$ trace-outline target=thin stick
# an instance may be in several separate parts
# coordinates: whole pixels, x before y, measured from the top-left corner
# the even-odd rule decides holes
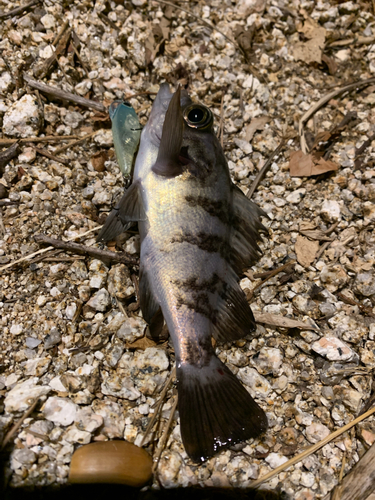
[[[189,15],[193,17],[210,28],[212,30],[219,32],[222,36],[239,50],[240,50],[242,54],[243,52],[241,48],[236,42],[221,31],[218,28],[201,17],[196,15],[192,12],[175,4],[172,3],[165,0],[153,0],[159,3],[164,4],[172,7],[179,10],[183,11]]]
[[[37,137],[33,137],[17,139],[5,139],[1,138],[0,141],[0,147],[11,145],[17,142],[21,144],[40,142],[60,142],[66,140],[68,140],[77,139],[78,135],[70,135],[66,136],[53,136]]]
[[[333,98],[345,92],[353,89],[359,87],[370,85],[371,83],[375,83],[375,77],[366,80],[360,81],[355,82],[342,87],[333,91],[329,93],[323,97],[308,110],[301,118],[299,122],[299,131],[301,149],[304,154],[309,153],[305,137],[304,127],[305,123],[309,120],[312,115]]]
[[[271,166],[273,158],[279,154],[282,150],[286,142],[286,139],[282,139],[281,143],[279,145],[272,153],[254,180],[246,195],[249,199],[252,197],[259,184]]]
[[[144,92],[140,92],[135,94],[128,94],[123,97],[124,100],[129,100],[129,99],[144,95],[157,95],[157,92],[153,92],[145,91]]]
[[[223,91],[222,93],[220,111],[220,117],[221,119],[220,123],[219,134],[221,146],[223,149],[224,145],[224,120],[223,115],[224,117],[224,111],[223,107],[224,101],[225,92]]]
[[[117,31],[119,31],[119,27],[112,21],[103,13],[99,11],[97,13],[98,17],[102,20],[102,22],[108,25]]]
[[[154,458],[154,462],[155,462],[152,469],[152,472],[155,473],[158,467],[161,455],[168,437],[168,433],[172,423],[177,406],[178,402],[178,395],[176,392],[175,396],[175,400],[171,410],[169,418],[164,428],[162,436],[159,442],[159,445],[156,451]]]
[[[39,154],[50,159],[63,164],[65,165],[69,165],[70,163],[70,161],[65,159],[60,158],[54,155],[43,149],[42,149],[35,147],[34,146],[34,150]]]
[[[69,242],[57,239],[55,239],[43,234],[34,235],[34,240],[39,244],[47,244],[57,248],[73,252],[73,253],[84,254],[104,260],[108,260],[125,264],[137,265],[139,260],[123,252],[119,253],[88,246],[73,242]]]
[[[37,398],[30,407],[17,422],[10,430],[5,436],[0,449],[3,449],[18,430],[26,418],[33,412],[36,407],[38,403],[40,398]]]
[[[33,0],[27,4],[23,6],[17,7],[5,13],[0,13],[0,19],[4,19],[8,17],[11,17],[23,12],[23,11],[27,10],[33,6],[39,4],[41,0]]]
[[[263,285],[266,282],[270,279],[289,267],[293,265],[297,262],[294,260],[289,261],[289,262],[270,272],[269,275],[252,289],[253,292]]]
[[[300,461],[314,453],[321,448],[345,432],[353,427],[357,424],[365,419],[375,413],[375,406],[373,408],[344,426],[330,434],[328,436],[309,448],[275,469],[266,474],[262,477],[252,482],[249,486],[253,488],[257,487],[264,482],[267,481]]]
[[[345,451],[343,456],[342,463],[342,464],[339,477],[339,485],[342,482],[344,474],[344,471],[346,463],[346,453]]]
[[[52,45],[56,46],[59,42],[67,29],[69,26],[69,20],[66,20],[62,27],[60,31],[55,38],[52,43]]]
[[[58,88],[47,85],[34,79],[30,76],[24,72],[23,77],[26,83],[31,87],[37,89],[42,92],[53,96],[62,100],[69,101],[73,102],[84,107],[94,109],[103,113],[107,113],[107,108],[102,104],[96,101],[91,100],[69,92],[64,91]]]
[[[3,271],[17,264],[32,258],[36,256],[55,249],[55,247],[51,246],[50,245],[49,247],[42,249],[27,255],[0,268],[0,271]],[[73,241],[74,240],[85,236],[93,232],[102,228],[103,227],[102,225],[93,228],[89,230],[84,233],[80,234],[68,239],[67,242]]]
[[[171,382],[176,375],[176,367],[174,367],[165,383],[156,406],[154,413],[147,427],[144,435],[141,442],[140,447],[142,447],[147,436],[151,430],[155,422],[165,398],[167,392],[171,383]]]
[[[84,141],[94,136],[98,131],[91,132],[93,133],[88,134],[81,138],[71,142],[59,148],[57,148],[54,152],[56,155]]]
[[[78,50],[73,42],[71,42],[71,47],[72,45],[73,50],[79,61],[86,74],[87,77],[89,73],[89,72],[80,55],[78,51]]]

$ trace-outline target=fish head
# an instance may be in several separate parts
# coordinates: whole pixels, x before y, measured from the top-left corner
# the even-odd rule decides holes
[[[211,173],[227,171],[226,161],[222,149],[213,129],[213,115],[210,109],[200,103],[194,103],[186,91],[179,89],[172,95],[167,87],[168,93],[164,94],[159,106],[155,108],[156,113],[153,117],[154,121],[154,145],[159,148],[157,159],[152,169],[156,174],[167,177],[174,177],[188,171],[192,176],[202,179],[207,178]],[[160,114],[161,108],[163,113],[162,118]]]

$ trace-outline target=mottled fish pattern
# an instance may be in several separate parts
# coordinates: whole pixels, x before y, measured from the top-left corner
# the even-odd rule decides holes
[[[257,243],[260,233],[265,230],[259,216],[266,215],[231,182],[228,167],[220,144],[213,131],[212,114],[208,108],[192,102],[187,93],[178,91],[172,95],[167,84],[163,84],[154,102],[149,120],[142,133],[134,174],[134,180],[117,208],[116,219],[125,226],[130,220],[138,220],[141,238],[140,301],[142,312],[152,331],[157,332],[160,327],[160,317],[164,318],[173,341],[176,360],[181,434],[186,451],[193,461],[202,462],[223,448],[258,435],[267,429],[267,420],[264,412],[228,368],[217,358],[212,347],[211,337],[224,341],[236,340],[252,332],[256,328],[252,312],[238,283],[238,276],[258,258],[260,251]],[[104,226],[103,239],[107,233]]]

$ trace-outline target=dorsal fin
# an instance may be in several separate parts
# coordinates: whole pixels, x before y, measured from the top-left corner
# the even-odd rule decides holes
[[[239,187],[232,184],[233,208],[233,218],[231,238],[230,242],[233,253],[232,252],[231,265],[238,276],[256,262],[261,255],[261,251],[258,245],[261,233],[267,233],[267,229],[261,222],[261,216],[268,218],[267,214],[262,210],[253,202],[246,197]]]
[[[157,160],[152,169],[157,175],[168,177],[174,177],[182,173],[182,166],[179,161],[179,154],[181,149],[183,134],[183,129],[184,125],[180,101],[180,87],[178,87],[169,104],[165,117]]]

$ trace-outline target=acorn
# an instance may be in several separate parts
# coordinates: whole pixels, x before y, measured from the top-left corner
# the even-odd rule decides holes
[[[115,440],[117,441],[95,442],[81,447],[73,454],[70,467],[69,480],[72,483],[108,483],[123,484],[135,487],[140,487],[146,484],[152,478],[152,459],[148,453],[143,449],[131,443],[125,441]]]

